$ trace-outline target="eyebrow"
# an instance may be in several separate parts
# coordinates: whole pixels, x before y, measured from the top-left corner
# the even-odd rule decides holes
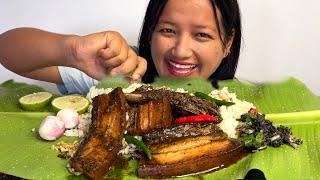
[[[170,21],[162,21],[160,19],[158,24],[164,24],[175,25],[177,24]]]
[[[216,32],[217,30],[217,28],[210,26],[201,25],[198,25],[194,26],[195,28],[202,29],[209,29]]]

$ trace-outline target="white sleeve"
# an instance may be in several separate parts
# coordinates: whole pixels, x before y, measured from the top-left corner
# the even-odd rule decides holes
[[[81,71],[77,69],[68,67],[59,66],[58,69],[63,82],[63,84],[58,84],[57,86],[59,90],[62,94],[85,94],[89,91],[91,87],[97,85],[98,81],[88,76],[88,75]]]

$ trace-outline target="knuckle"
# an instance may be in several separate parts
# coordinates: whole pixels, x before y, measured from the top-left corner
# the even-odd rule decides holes
[[[111,35],[115,35],[120,34],[116,31],[111,30],[106,32]]]
[[[120,36],[120,33],[116,31],[110,31],[115,35]]]
[[[118,66],[122,64],[123,62],[117,58],[115,58],[114,60],[113,58],[112,65],[114,66]]]
[[[129,74],[127,73],[131,72],[130,68],[126,66],[122,66],[117,69],[123,74]]]
[[[147,62],[144,58],[140,57],[139,58],[139,63],[143,65],[143,66],[147,66]]]
[[[108,31],[111,37],[112,36],[114,38],[118,38],[122,39],[122,37],[120,33],[116,31]]]
[[[135,61],[139,61],[137,54],[133,52],[129,51],[128,58],[129,58]]]
[[[119,54],[117,50],[115,49],[110,49],[110,55],[113,57],[117,56]]]
[[[127,61],[128,58],[126,54],[123,53],[119,55],[119,57],[118,55],[116,59],[120,62],[123,63],[126,61]]]

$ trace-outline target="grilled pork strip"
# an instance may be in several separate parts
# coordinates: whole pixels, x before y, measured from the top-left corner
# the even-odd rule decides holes
[[[204,146],[211,143],[213,141],[219,141],[227,139],[227,137],[214,134],[212,135],[202,136],[186,138],[173,142],[169,143],[163,143],[155,145],[150,146],[150,148],[152,152],[154,157],[157,156],[161,157],[162,155],[167,154],[174,154],[178,152],[179,153],[178,151],[182,151],[194,148],[200,146]],[[167,158],[169,159],[164,161],[173,161],[173,159]],[[175,158],[179,159],[182,157],[172,157]],[[189,153],[188,158],[190,158],[190,154]]]
[[[244,145],[242,142],[228,138],[224,132],[212,122],[208,122],[204,123],[194,123],[175,125],[167,128],[154,130],[144,135],[143,140],[147,143],[153,154],[153,158],[151,161],[143,160],[139,163],[138,172],[138,177],[155,178],[163,178],[167,177],[178,176],[206,171],[213,169],[217,169],[228,166],[228,165],[237,161],[245,155],[242,150]]]
[[[88,132],[81,143],[78,149],[70,161],[70,165],[74,170],[74,171],[82,173],[85,176],[90,179],[97,179],[102,178],[109,168],[116,157],[118,152],[122,146],[121,141],[123,137],[124,126],[126,115],[126,101],[123,93],[122,92],[121,88],[117,88],[107,95],[100,95],[94,98],[93,100],[92,123],[90,127]]]
[[[182,139],[184,139],[187,137],[194,137],[203,135],[207,135],[214,134],[215,136],[226,137],[227,135],[218,127],[213,123],[209,122],[204,122],[206,123],[198,123],[180,124],[176,124],[166,128],[158,129],[153,130],[148,133],[143,135],[143,140],[146,144],[151,145],[164,143],[168,143]]]
[[[217,140],[210,140],[209,136],[199,136],[193,138],[192,142],[187,144],[187,145],[183,142],[175,143],[171,145],[168,145],[160,150],[157,150],[158,154],[157,153],[153,155],[153,160],[149,161],[140,161],[138,169],[138,176],[144,178],[161,178],[184,175],[208,171],[217,170],[223,167],[226,167],[242,158],[246,154],[242,152],[243,145],[240,141],[225,138]]]
[[[172,123],[172,115],[171,108],[169,102],[166,97],[162,97],[161,99],[154,100],[147,103],[148,104],[140,105],[137,112],[136,121],[136,130],[139,134],[144,133],[146,133],[153,129],[165,128],[170,126]]]
[[[130,108],[129,113],[129,118],[127,124],[130,126],[127,129],[129,134],[140,135],[141,135],[150,131],[154,129],[164,128],[169,127],[172,123],[173,119],[171,109],[169,102],[166,97],[162,97],[162,98],[154,100],[152,100],[146,103],[138,105],[139,106]]]
[[[158,99],[164,96],[166,96],[168,99],[172,108],[172,110],[177,116],[181,116],[193,114],[207,114],[217,116],[218,116],[221,120],[219,111],[217,106],[210,102],[201,98],[194,96],[192,96],[188,93],[180,93],[165,89],[152,89],[152,87],[146,86],[142,86],[132,93],[141,94],[141,96],[140,100],[143,101]],[[134,96],[138,97],[140,96],[136,95]]]

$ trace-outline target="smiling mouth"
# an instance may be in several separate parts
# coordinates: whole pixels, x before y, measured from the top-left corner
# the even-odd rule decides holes
[[[168,70],[171,75],[176,76],[188,76],[192,74],[194,70],[197,66],[198,65],[190,64],[182,64],[171,61],[168,61]]]

